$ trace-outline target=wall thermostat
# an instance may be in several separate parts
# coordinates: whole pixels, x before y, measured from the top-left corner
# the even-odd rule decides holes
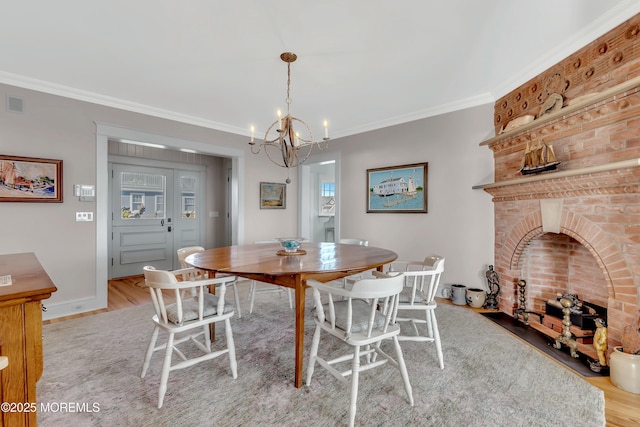
[[[94,201],[95,197],[95,185],[74,185],[74,195],[79,198],[80,201]]]

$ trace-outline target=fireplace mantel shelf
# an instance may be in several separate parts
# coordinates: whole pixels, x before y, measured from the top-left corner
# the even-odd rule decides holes
[[[505,187],[515,185],[570,177],[617,170],[629,168],[640,167],[640,158],[636,158],[627,160],[588,167],[543,174],[486,184],[473,185],[472,189],[482,189],[484,190],[494,188]]]
[[[555,112],[547,114],[527,124],[497,135],[480,143],[479,146],[489,146],[512,137],[525,133],[532,129],[550,122],[559,118],[564,118],[584,108],[617,96],[631,90],[640,88],[640,76],[638,76],[587,98],[565,107]]]

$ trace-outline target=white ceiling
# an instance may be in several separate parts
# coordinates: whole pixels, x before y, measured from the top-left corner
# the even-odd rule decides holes
[[[639,0],[395,0],[119,0],[99,1],[77,0],[0,0],[0,83],[17,86],[246,135],[252,123],[260,136],[275,118],[276,109],[286,109],[286,64],[279,59],[280,52],[290,51],[299,55],[291,70],[291,114],[308,122],[318,139],[324,119],[329,121],[331,137],[335,138],[491,102],[525,82],[639,12]]]

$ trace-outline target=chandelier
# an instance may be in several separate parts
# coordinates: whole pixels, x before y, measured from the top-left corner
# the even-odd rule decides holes
[[[280,55],[281,60],[287,63],[287,96],[286,100],[287,108],[286,114],[283,118],[281,111],[277,112],[278,119],[271,124],[265,133],[263,142],[257,145],[254,139],[255,128],[251,125],[251,138],[249,143],[253,154],[258,154],[263,150],[271,162],[281,167],[290,168],[298,166],[307,160],[315,146],[322,150],[321,142],[314,142],[310,127],[301,119],[294,117],[290,114],[291,99],[290,95],[291,65],[297,58],[296,53],[285,52]],[[325,119],[323,141],[328,141],[328,123]]]

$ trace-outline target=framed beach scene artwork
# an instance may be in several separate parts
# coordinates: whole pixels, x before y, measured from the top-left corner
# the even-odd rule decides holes
[[[260,209],[286,209],[286,184],[280,183],[260,182]]]
[[[367,170],[367,213],[427,213],[427,182],[428,162],[380,168]]]
[[[62,160],[0,155],[0,202],[63,202],[62,179]]]

